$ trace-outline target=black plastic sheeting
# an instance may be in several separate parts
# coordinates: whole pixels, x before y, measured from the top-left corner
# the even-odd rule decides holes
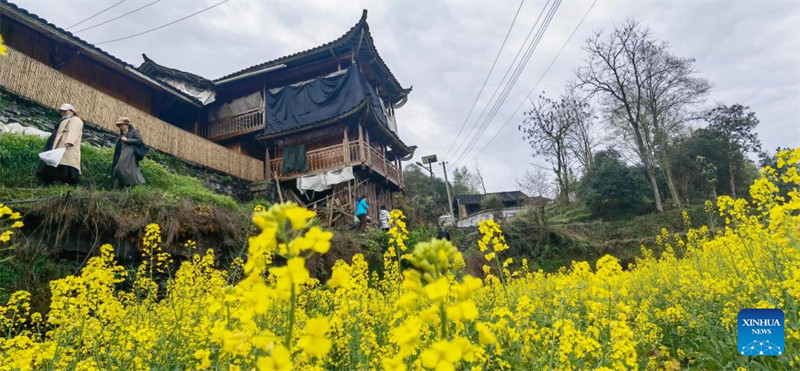
[[[286,86],[276,93],[267,92],[265,134],[278,133],[314,124],[323,121],[334,119],[340,116],[350,113],[367,100],[378,121],[388,126],[387,121],[376,93],[361,73],[356,65],[351,65],[344,74],[316,79],[300,86]]]

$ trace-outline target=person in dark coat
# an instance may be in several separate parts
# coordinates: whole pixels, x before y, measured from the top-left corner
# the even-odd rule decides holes
[[[446,229],[443,223],[441,223],[438,227],[437,232],[437,236],[436,238],[440,239],[444,239],[448,241],[451,239],[450,234]]]
[[[118,189],[133,185],[142,184],[146,184],[135,155],[136,146],[144,146],[140,130],[134,128],[127,117],[120,117],[116,124],[120,131],[120,137],[116,144],[112,166],[112,173],[113,187]]]
[[[72,185],[76,185],[79,183],[81,171],[81,142],[84,122],[77,116],[76,109],[72,105],[64,103],[59,108],[59,112],[61,116],[59,123],[55,125],[54,130],[50,136],[43,151],[47,151],[59,148],[65,148],[65,152],[57,167],[49,166],[41,160],[38,166],[36,172],[37,177],[42,184],[48,185],[54,183],[64,183]]]

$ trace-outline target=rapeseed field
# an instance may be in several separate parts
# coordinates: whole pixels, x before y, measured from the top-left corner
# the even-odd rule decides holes
[[[459,250],[446,240],[433,240],[408,247],[403,212],[391,212],[390,248],[385,252],[383,273],[370,271],[363,256],[337,262],[327,283],[311,278],[305,263],[309,257],[329,251],[332,234],[316,225],[314,212],[289,203],[256,208],[252,219],[259,232],[249,240],[247,258],[226,270],[215,269],[213,250],[197,253],[172,273],[170,256],[162,251],[158,225],[149,225],[143,242],[142,263],[136,271],[126,271],[113,260],[113,247],[104,245],[100,256],[91,258],[80,274],[51,282],[52,300],[48,314],[31,313],[28,292],[16,292],[0,310],[0,369],[79,369],[354,370],[445,370],[636,369],[800,369],[800,205],[800,149],[780,152],[776,168],[765,167],[745,198],[720,197],[712,207],[725,221],[725,227],[713,230],[700,225],[682,237],[664,231],[658,239],[661,255],[644,248],[644,257],[625,270],[613,256],[605,256],[593,267],[585,262],[575,262],[556,273],[529,270],[526,261],[514,261],[503,255],[508,248],[500,226],[490,221],[481,223],[479,247],[485,256],[484,278],[463,274],[464,260]],[[785,352],[777,357],[740,356],[736,346],[737,314],[743,308],[781,308],[785,313]],[[0,205],[0,241],[11,241],[20,215]]]

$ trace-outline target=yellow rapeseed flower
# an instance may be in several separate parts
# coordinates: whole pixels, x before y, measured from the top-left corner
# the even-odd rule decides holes
[[[256,364],[259,371],[291,371],[293,367],[289,351],[283,345],[276,345],[271,354],[271,356],[265,357],[259,357]]]
[[[439,303],[444,301],[448,295],[449,283],[448,278],[441,278],[436,281],[425,286],[424,291],[427,296],[431,301]]]
[[[292,230],[298,231],[303,229],[307,227],[310,219],[317,215],[312,211],[301,207],[293,204],[285,209],[285,216],[290,222]]]
[[[326,336],[329,326],[328,320],[323,317],[309,319],[304,330],[304,335],[299,339],[298,344],[306,353],[312,356],[321,357],[327,354],[333,344]]]
[[[384,371],[407,371],[407,366],[402,356],[397,354],[396,356],[389,358],[383,358],[381,362],[383,367]]]
[[[425,350],[420,354],[420,358],[424,367],[438,371],[451,371],[455,370],[455,363],[461,360],[462,354],[461,347],[448,341],[443,340],[432,344],[431,347]]]
[[[208,369],[211,364],[209,357],[211,353],[205,349],[199,349],[193,353],[193,357],[198,360],[197,369]]]

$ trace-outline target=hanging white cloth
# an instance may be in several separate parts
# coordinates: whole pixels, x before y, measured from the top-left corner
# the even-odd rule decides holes
[[[330,186],[341,183],[351,180],[355,179],[352,167],[346,167],[339,170],[330,171],[325,174],[325,178],[326,184]]]
[[[302,176],[297,179],[297,188],[302,191],[323,191],[331,188],[331,186],[326,183],[326,173],[321,173],[319,174],[315,174]]]
[[[352,167],[346,167],[341,169],[330,171],[323,173],[307,175],[297,178],[297,188],[302,192],[310,191],[319,192],[331,189],[333,185],[349,181],[355,179]]]

